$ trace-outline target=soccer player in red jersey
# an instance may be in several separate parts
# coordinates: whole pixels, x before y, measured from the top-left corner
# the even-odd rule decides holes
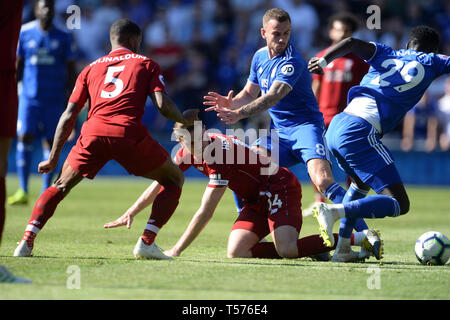
[[[173,248],[165,252],[169,256],[178,256],[188,247],[210,220],[227,187],[236,193],[245,202],[242,210],[232,228],[229,238],[227,254],[230,258],[246,257],[267,258],[294,258],[305,257],[327,252],[333,249],[325,247],[318,234],[298,239],[302,224],[301,205],[301,186],[295,175],[285,168],[275,166],[269,159],[257,153],[238,139],[227,135],[207,133],[201,122],[195,122],[196,126],[188,127],[179,123],[175,124],[174,133],[182,147],[175,156],[175,163],[184,171],[193,166],[204,174],[210,179],[203,196],[201,205],[182,236]],[[105,224],[105,229],[126,225],[129,229],[135,215],[141,211],[153,201],[160,187],[159,182],[154,182],[125,214],[115,221]],[[354,233],[353,245],[364,245],[370,248],[370,240],[364,232]],[[196,120],[198,110],[192,109],[184,112],[186,119]],[[259,242],[270,233],[275,242]]]
[[[17,82],[16,79],[16,51],[22,20],[23,0],[17,0],[13,1],[0,1],[0,42],[2,45],[2,50],[0,50],[0,95],[2,98],[2,103],[0,109],[0,243],[1,241],[5,222],[6,212],[5,206],[6,194],[6,184],[5,179],[8,167],[8,155],[11,143],[16,134],[16,128],[18,108]],[[19,283],[30,282],[29,280],[19,278],[10,273],[5,267],[0,265],[0,282]]]
[[[323,115],[326,128],[327,128],[333,117],[342,111],[347,105],[347,94],[350,88],[359,84],[363,77],[369,69],[369,65],[353,53],[348,54],[335,60],[324,69],[324,74],[312,74],[312,87],[314,94],[318,100],[319,108]],[[347,37],[350,37],[356,30],[358,26],[357,18],[348,13],[338,13],[330,17],[329,22],[329,37],[332,42],[330,47]],[[315,202],[326,202],[325,197],[313,186],[315,193]],[[317,57],[322,57],[328,49],[327,48],[317,53]],[[309,212],[310,208],[305,211]]]
[[[54,184],[43,192],[36,203],[22,240],[14,252],[14,256],[31,256],[35,237],[52,215],[60,201],[84,178],[93,179],[102,167],[110,160],[117,160],[129,173],[158,181],[163,186],[155,199],[150,218],[143,234],[139,239],[134,250],[135,257],[140,258],[169,259],[153,241],[159,230],[168,220],[177,207],[184,179],[183,173],[171,160],[168,152],[153,139],[142,122],[142,117],[147,96],[150,96],[155,106],[167,119],[186,124],[190,124],[182,115],[175,105],[166,94],[161,71],[158,64],[147,57],[137,54],[141,41],[141,30],[135,23],[127,19],[119,19],[110,27],[110,38],[112,50],[109,54],[96,60],[87,66],[79,75],[67,107],[59,121],[49,159],[40,163],[38,169],[40,173],[46,173],[54,169],[63,146],[73,129],[78,113],[89,98],[90,107],[87,120],[83,125],[80,136],[65,161],[59,177]]]

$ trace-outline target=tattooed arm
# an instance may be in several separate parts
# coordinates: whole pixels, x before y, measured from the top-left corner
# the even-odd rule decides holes
[[[227,124],[232,124],[242,119],[249,117],[258,113],[266,110],[270,108],[279,102],[283,98],[292,90],[290,86],[285,83],[278,81],[274,81],[270,89],[266,94],[261,96],[253,101],[235,110],[224,109],[218,111],[218,116],[221,120]]]

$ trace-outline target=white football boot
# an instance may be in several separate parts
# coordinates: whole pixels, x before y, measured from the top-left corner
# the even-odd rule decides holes
[[[359,252],[354,251],[350,249],[351,250],[335,250],[331,260],[333,262],[360,262],[361,260]]]
[[[173,258],[164,254],[162,249],[157,246],[154,242],[150,245],[146,245],[143,241],[141,237],[139,237],[138,241],[135,247],[133,252],[134,256],[138,259],[146,259],[167,260],[173,260]]]
[[[18,277],[14,276],[6,267],[2,266],[0,266],[0,283],[31,283],[31,280]]]
[[[17,257],[28,257],[32,256],[32,253],[33,247],[28,245],[28,242],[25,240],[21,240],[18,244],[18,245],[14,252],[14,256]]]
[[[380,260],[384,257],[382,256],[384,251],[383,246],[383,240],[381,240],[381,235],[379,231],[380,230],[368,229],[363,231],[365,235],[365,237],[362,241],[362,248],[361,252],[365,252],[364,251],[368,252],[378,260]]]
[[[320,236],[324,240],[324,244],[328,247],[333,247],[335,242],[332,230],[335,223],[337,219],[334,216],[330,211],[327,204],[321,202],[317,202],[313,207],[313,214],[319,224]]]

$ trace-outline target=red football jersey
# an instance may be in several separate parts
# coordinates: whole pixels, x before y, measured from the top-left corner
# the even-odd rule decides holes
[[[205,160],[200,161],[192,156],[190,152],[184,148],[180,148],[176,154],[174,161],[180,168],[183,172],[192,166],[210,178],[208,187],[228,187],[247,202],[252,202],[257,201],[260,197],[260,193],[267,190],[269,182],[275,182],[274,176],[266,175],[265,171],[269,166],[269,159],[266,157],[255,152],[248,146],[237,138],[219,134],[210,134],[208,135],[212,142],[204,153]],[[285,168],[279,168],[279,172]],[[214,158],[214,162],[209,160]],[[211,159],[207,159],[210,155]]]
[[[116,137],[136,136],[147,130],[142,121],[146,99],[150,93],[165,90],[162,74],[158,64],[147,57],[134,53],[128,49],[122,47],[111,51],[109,55],[100,58],[89,64],[79,75],[69,101],[77,104],[81,108],[89,97],[90,105],[87,121],[83,125],[81,133],[85,135]]]
[[[18,41],[22,20],[23,0],[16,0],[12,1],[0,1],[0,42],[2,45],[2,50],[0,50],[0,62],[1,60],[0,69],[2,71],[15,71],[16,67],[16,54]]]
[[[347,95],[350,88],[359,84],[369,68],[369,65],[360,58],[352,53],[350,53],[334,60],[325,67],[323,75],[315,74],[312,75],[313,80],[319,80],[321,84],[318,98],[319,108],[323,115],[327,127],[335,115],[343,111],[347,104]],[[317,57],[322,57],[325,53],[327,49],[317,53]]]

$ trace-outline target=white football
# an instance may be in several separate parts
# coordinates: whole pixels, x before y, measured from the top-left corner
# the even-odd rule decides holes
[[[449,260],[450,256],[450,242],[446,236],[439,232],[434,231],[430,231],[421,235],[416,242],[415,247],[415,253],[417,258],[421,264],[432,265],[443,265]]]

